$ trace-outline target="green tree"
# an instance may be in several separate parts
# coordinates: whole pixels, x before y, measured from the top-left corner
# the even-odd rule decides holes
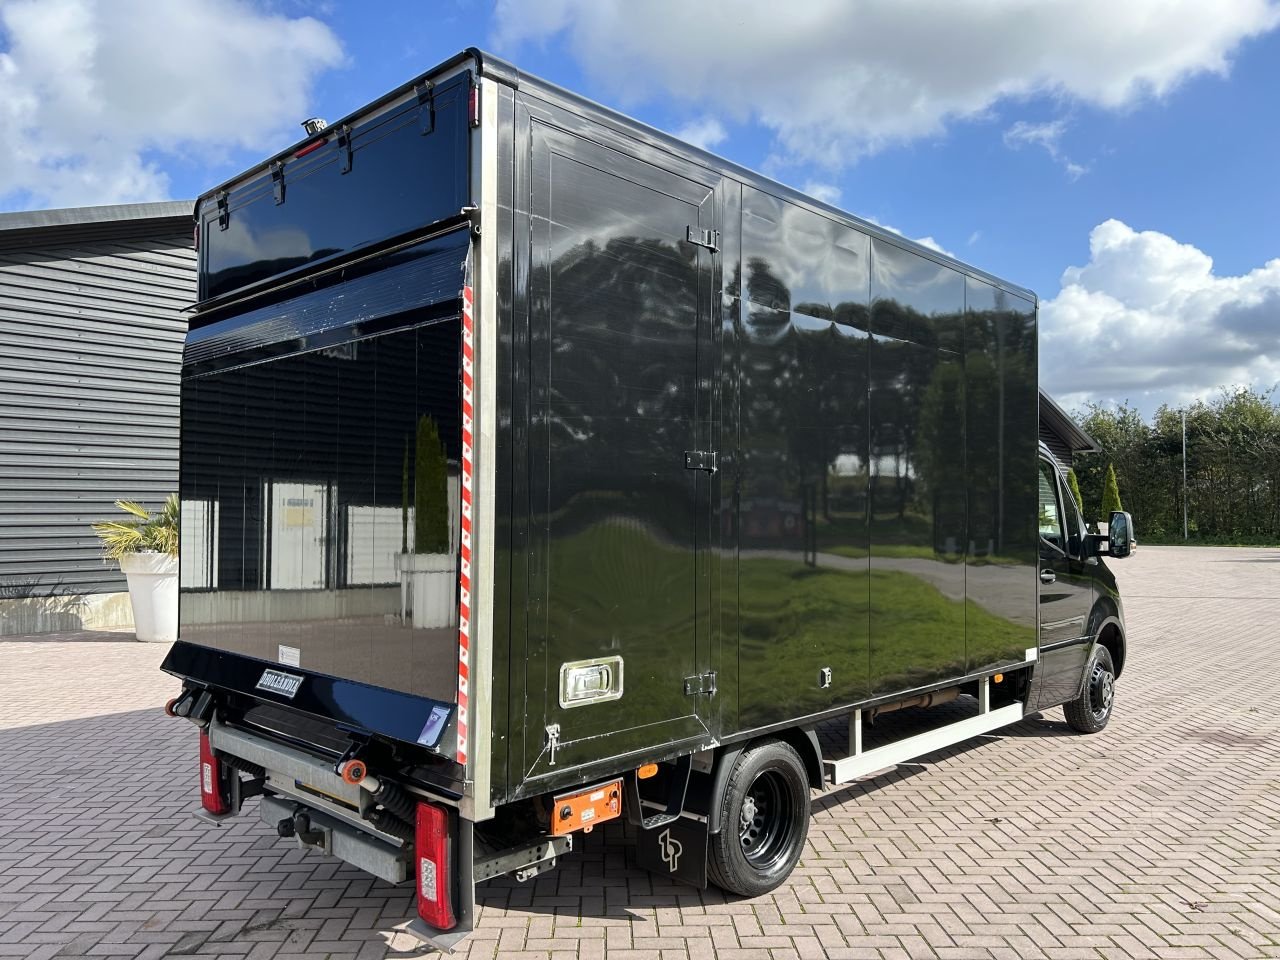
[[[1123,484],[1135,502],[1130,505],[1136,523],[1142,523],[1144,529],[1154,495],[1149,474],[1151,459],[1151,431],[1139,411],[1126,402],[1115,409],[1092,403],[1080,422],[1085,431],[1097,441],[1103,450],[1099,453],[1079,455],[1076,460],[1078,480],[1084,503],[1096,505],[1087,512],[1092,513],[1103,500],[1107,470],[1113,469],[1118,482]],[[1096,517],[1086,515],[1085,519],[1105,521],[1108,516]]]
[[[1113,468],[1117,486],[1126,488],[1125,504],[1146,544],[1182,540],[1184,497],[1191,537],[1210,543],[1280,544],[1280,407],[1274,391],[1235,387],[1224,389],[1213,400],[1196,400],[1182,407],[1161,406],[1148,422],[1126,404],[1114,409],[1093,405],[1077,417],[1086,431],[1097,440],[1102,452],[1077,456],[1076,465],[1083,503],[1102,504],[1109,466]],[[1186,476],[1183,480],[1183,421],[1185,416]]]
[[[1120,498],[1116,476],[1113,466],[1108,464],[1104,485],[1102,501],[1102,516],[1109,519],[1111,512],[1123,510]]]
[[[432,416],[423,414],[417,424],[414,488],[414,552],[420,554],[445,554],[449,547],[446,454],[440,439],[437,426]]]
[[[1080,490],[1077,476],[1073,468],[1069,468],[1066,477],[1068,487],[1078,507],[1084,512],[1083,502]]]

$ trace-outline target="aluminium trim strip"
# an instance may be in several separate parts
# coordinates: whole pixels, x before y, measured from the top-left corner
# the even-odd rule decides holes
[[[476,821],[491,819],[496,813],[492,804],[493,753],[493,721],[494,605],[496,596],[494,553],[496,505],[497,353],[498,330],[499,232],[498,188],[500,99],[498,83],[478,80],[480,125],[473,155],[473,169],[479,188],[475,201],[480,207],[480,223],[485,227],[474,244],[472,280],[476,296],[475,321],[476,390],[473,397],[476,470],[473,497],[473,581],[480,584],[478,601],[473,604],[471,665],[472,669],[470,724],[471,730],[471,763],[467,766],[468,794],[463,813]]]

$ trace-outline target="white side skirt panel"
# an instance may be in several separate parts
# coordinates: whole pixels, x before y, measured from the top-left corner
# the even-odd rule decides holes
[[[1022,720],[1024,716],[1023,703],[1016,702],[1007,706],[971,717],[897,742],[858,753],[841,759],[824,762],[825,771],[831,784],[846,783],[973,737]]]

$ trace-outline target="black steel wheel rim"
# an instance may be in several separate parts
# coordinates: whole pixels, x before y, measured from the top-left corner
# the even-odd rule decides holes
[[[747,862],[757,870],[767,870],[784,860],[787,855],[794,831],[794,801],[785,778],[777,770],[764,770],[757,774],[744,798],[740,812],[739,833],[742,849]]]
[[[1108,716],[1111,710],[1114,698],[1114,676],[1110,670],[1105,669],[1101,663],[1095,663],[1090,678],[1090,698],[1093,714],[1096,720],[1103,720]]]

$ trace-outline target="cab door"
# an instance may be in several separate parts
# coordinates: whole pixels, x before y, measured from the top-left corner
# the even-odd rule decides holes
[[[1037,708],[1042,709],[1064,702],[1076,696],[1091,638],[1087,634],[1093,599],[1092,567],[1097,563],[1085,557],[1086,545],[1079,525],[1077,508],[1062,484],[1057,467],[1043,456],[1039,462],[1039,568],[1040,676]]]

